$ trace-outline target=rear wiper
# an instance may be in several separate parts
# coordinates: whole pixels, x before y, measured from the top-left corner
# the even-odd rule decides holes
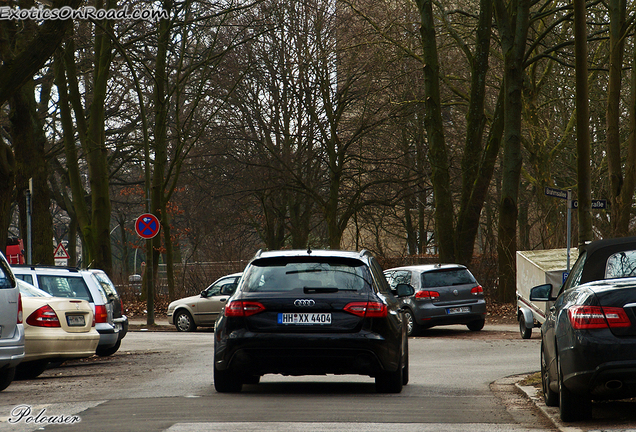
[[[305,294],[318,293],[334,293],[338,292],[338,288],[336,287],[303,287],[303,290]]]

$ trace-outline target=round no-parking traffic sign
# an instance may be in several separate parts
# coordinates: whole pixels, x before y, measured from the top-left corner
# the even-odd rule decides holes
[[[143,214],[136,219],[135,226],[136,233],[143,239],[150,239],[154,237],[158,234],[160,229],[160,225],[159,221],[155,215],[151,214]]]

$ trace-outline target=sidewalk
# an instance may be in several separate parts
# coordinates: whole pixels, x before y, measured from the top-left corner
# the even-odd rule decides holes
[[[175,326],[168,322],[167,316],[155,316],[155,321],[154,325],[148,326],[147,322],[147,318],[143,316],[129,318],[129,331],[176,331]]]

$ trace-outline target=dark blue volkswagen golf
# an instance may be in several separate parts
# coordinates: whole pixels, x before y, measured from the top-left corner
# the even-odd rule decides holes
[[[320,251],[277,251],[258,253],[247,267],[236,291],[229,300],[215,327],[214,383],[218,392],[239,392],[244,384],[256,384],[264,374],[302,375],[359,374],[375,377],[376,391],[398,393],[408,381],[408,341],[406,324],[398,297],[413,294],[413,289],[407,285],[397,286],[395,292],[391,290],[378,263],[368,252]]]

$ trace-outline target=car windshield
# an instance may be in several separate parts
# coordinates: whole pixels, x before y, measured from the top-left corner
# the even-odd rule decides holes
[[[426,272],[421,274],[421,284],[423,288],[431,288],[475,283],[475,280],[469,272],[464,269],[454,269],[452,270],[446,270]]]
[[[262,260],[252,264],[242,290],[250,292],[256,291],[261,292],[274,291],[309,290],[313,289],[335,291],[359,291],[364,289],[370,279],[370,275],[363,263],[356,261],[347,262],[343,261],[324,261],[298,262]]]
[[[632,277],[636,276],[636,251],[622,251],[612,255],[608,258],[605,277],[607,279],[615,278]]]

